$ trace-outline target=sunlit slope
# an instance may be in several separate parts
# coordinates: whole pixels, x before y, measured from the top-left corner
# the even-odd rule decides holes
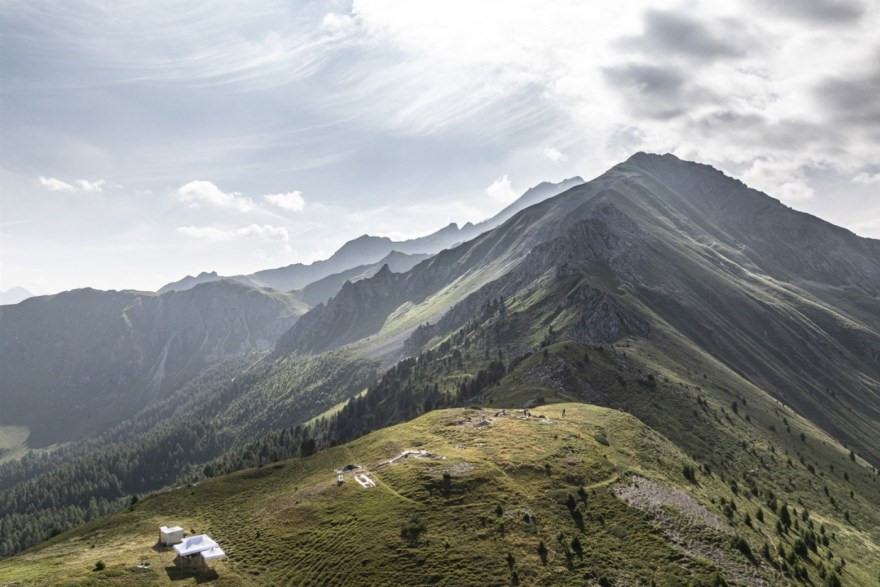
[[[693,484],[681,474],[685,467],[700,467],[665,439],[630,416],[613,410],[578,404],[559,404],[533,409],[529,419],[520,411],[444,409],[304,459],[278,463],[148,498],[129,511],[60,536],[0,564],[0,582],[55,585],[66,581],[134,585],[165,584],[178,577],[167,570],[174,553],[154,549],[159,524],[173,523],[211,535],[224,547],[230,559],[217,565],[217,584],[412,585],[606,584],[653,580],[661,584],[710,583],[717,575],[751,584],[777,584],[783,577],[760,557],[761,535],[771,530],[776,517],[770,513],[754,530],[728,521],[712,499],[738,502],[738,508],[755,508],[748,497],[737,497],[715,476],[702,476]],[[339,487],[333,469],[351,463],[362,464],[377,487],[364,489],[349,473]],[[405,450],[425,450],[431,455],[382,465]],[[757,562],[750,561],[738,538],[747,540]],[[91,570],[99,559],[108,566],[103,572]],[[140,562],[150,562],[149,570],[136,568]],[[195,581],[175,579],[177,586]]]

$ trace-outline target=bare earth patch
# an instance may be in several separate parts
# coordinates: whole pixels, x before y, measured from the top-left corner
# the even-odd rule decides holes
[[[706,559],[722,570],[732,579],[742,584],[769,587],[769,583],[758,576],[753,568],[731,557],[726,551],[710,540],[713,534],[717,537],[723,539],[733,535],[733,530],[724,520],[707,509],[683,491],[657,483],[639,476],[631,476],[629,485],[621,486],[614,490],[615,496],[629,505],[654,514],[656,521],[670,541],[690,557]]]

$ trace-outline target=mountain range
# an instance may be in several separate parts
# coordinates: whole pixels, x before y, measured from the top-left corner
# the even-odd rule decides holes
[[[89,521],[1,564],[0,580],[87,580],[90,543],[109,563],[119,582],[140,580],[133,559],[163,561],[143,533],[170,518],[212,533],[232,553],[219,575],[231,583],[396,584],[787,584],[868,585],[880,577],[880,374],[880,243],[796,211],[711,167],[665,155],[638,153],[589,182],[542,184],[486,224],[448,227],[429,237],[398,243],[366,236],[349,243],[326,261],[223,279],[208,273],[167,286],[163,293],[74,291],[3,308],[0,324],[3,364],[1,397],[22,406],[3,415],[7,430],[29,428],[26,446],[10,446],[0,471],[0,557]],[[351,477],[338,489],[331,469],[351,461],[365,465],[377,487],[363,490]],[[55,404],[77,417],[73,435],[48,419]],[[400,451],[422,449],[436,455],[385,463]],[[135,393],[117,409],[121,381]],[[129,545],[115,552],[100,545],[109,539]],[[134,501],[177,484],[179,489]],[[102,521],[102,513],[129,510]],[[143,581],[166,579],[146,572]],[[60,447],[26,450],[64,441]]]
[[[0,305],[16,304],[34,295],[32,293],[23,287],[16,286],[4,291],[0,291]]]
[[[394,241],[390,238],[364,235],[346,243],[328,259],[307,265],[298,263],[279,268],[259,271],[249,275],[225,277],[250,285],[263,286],[281,290],[296,290],[332,275],[345,272],[357,267],[387,262],[384,258],[393,253],[412,255],[434,254],[442,250],[468,240],[500,224],[522,209],[584,182],[581,177],[573,177],[557,183],[543,182],[529,189],[516,200],[491,218],[476,224],[468,223],[461,227],[453,223],[427,236],[401,241]],[[213,272],[204,272],[195,277],[188,276],[178,281],[164,285],[157,291],[162,292],[187,289],[197,284],[225,278]]]

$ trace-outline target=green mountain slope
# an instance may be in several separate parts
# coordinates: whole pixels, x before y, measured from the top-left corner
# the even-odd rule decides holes
[[[0,581],[33,584],[188,584],[172,567],[173,552],[155,547],[157,526],[172,522],[216,538],[230,556],[216,566],[217,584],[450,585],[559,585],[655,583],[715,585],[720,578],[746,585],[790,584],[799,572],[821,582],[820,574],[858,584],[879,570],[868,561],[850,558],[859,550],[841,538],[850,530],[798,504],[768,497],[760,482],[758,495],[702,468],[668,441],[629,415],[604,408],[568,403],[534,409],[529,419],[520,411],[442,410],[310,457],[250,470],[142,500],[131,510],[54,538],[37,548],[0,563]],[[345,484],[337,486],[334,468],[359,463],[365,469],[345,474]],[[802,533],[818,541],[801,553],[796,543]],[[377,486],[363,489],[353,476],[364,472]],[[407,450],[425,450],[428,454],[387,462]],[[778,520],[788,520],[779,536],[774,529]],[[106,564],[105,571],[92,570],[98,559]],[[766,503],[776,501],[776,514]]]

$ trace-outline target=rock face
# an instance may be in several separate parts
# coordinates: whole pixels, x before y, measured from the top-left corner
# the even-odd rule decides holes
[[[321,304],[302,317],[303,323],[299,328],[289,330],[278,341],[277,348],[285,352],[308,350],[313,351],[323,351],[351,341],[357,340],[378,331],[388,314],[400,304],[399,289],[400,275],[392,273],[386,264],[372,278],[359,281],[355,283],[346,282],[338,294],[326,305]]]
[[[177,388],[211,363],[250,349],[269,348],[296,320],[303,306],[284,294],[253,289],[234,282],[222,281],[204,284],[187,291],[160,295],[133,291],[108,292],[86,289],[33,298],[0,311],[0,383],[1,423],[26,425],[32,429],[31,446],[74,438],[99,430]]]
[[[425,254],[408,254],[392,251],[377,263],[357,266],[349,270],[326,277],[308,285],[296,293],[297,297],[310,306],[315,306],[319,304],[328,302],[330,298],[338,294],[346,282],[353,282],[373,276],[386,266],[394,273],[406,272],[431,255]]]

